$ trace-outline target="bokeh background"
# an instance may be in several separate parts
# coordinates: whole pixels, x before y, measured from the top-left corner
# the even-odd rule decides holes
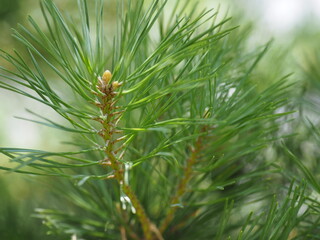
[[[320,0],[314,0],[214,0],[203,0],[199,2],[206,8],[219,8],[222,16],[226,13],[230,16],[234,16],[232,20],[234,24],[250,28],[251,32],[247,48],[254,48],[273,39],[273,46],[259,66],[258,71],[262,79],[261,84],[269,84],[263,79],[272,79],[272,77],[292,73],[291,80],[297,82],[297,93],[300,93],[302,88],[310,88],[310,83],[308,77],[309,66],[319,58],[320,42]],[[46,229],[37,219],[32,217],[33,210],[44,205],[48,207],[57,203],[51,201],[52,192],[46,183],[41,185],[32,178],[0,171],[0,239],[10,240],[21,239],[37,240],[56,239],[46,235]],[[30,117],[26,111],[30,104],[35,112],[46,112],[46,116],[55,117],[48,109],[36,103],[10,92],[0,89],[0,147],[12,147],[33,148],[51,150],[60,150],[63,146],[62,141],[68,141],[68,136],[58,136],[59,132],[49,128],[15,118],[15,116],[22,117]],[[14,49],[20,49],[18,45],[11,36],[12,30],[19,23],[26,24],[28,15],[31,15],[41,23],[42,22],[41,13],[38,1],[32,0],[0,0],[0,48],[10,52]],[[299,142],[297,149],[306,155],[316,157],[315,151],[316,145],[305,138]],[[54,0],[60,8],[72,15],[76,15],[75,0]],[[115,21],[114,10],[116,1],[105,0],[108,11],[106,26],[113,26]],[[317,124],[318,118],[317,109],[311,104],[310,108],[303,112]],[[3,156],[0,156],[0,165],[8,164]],[[0,66],[7,65],[0,58]],[[299,131],[305,131],[298,123]]]

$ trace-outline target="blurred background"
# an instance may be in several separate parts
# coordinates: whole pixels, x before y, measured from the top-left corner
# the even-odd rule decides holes
[[[248,43],[248,49],[262,45],[273,39],[273,44],[271,49],[258,67],[257,72],[261,77],[261,84],[269,84],[263,80],[275,78],[290,73],[294,74],[289,78],[296,83],[297,92],[296,101],[299,107],[302,122],[293,123],[301,133],[299,139],[291,140],[297,153],[303,157],[312,158],[317,158],[316,145],[310,138],[308,128],[303,121],[305,115],[313,120],[314,124],[318,124],[319,109],[316,104],[317,94],[319,90],[320,70],[317,70],[320,56],[320,0],[239,0],[235,1],[217,0],[203,0],[199,2],[206,8],[219,8],[222,16],[226,13],[233,18],[234,25],[244,26],[251,29],[250,37]],[[44,204],[49,207],[51,192],[47,186],[34,183],[32,178],[0,171],[0,239],[12,240],[19,239],[54,239],[47,236],[45,227],[36,219],[32,217],[34,208],[40,207]],[[58,131],[15,118],[15,116],[24,117],[30,117],[25,110],[31,104],[36,112],[46,112],[46,116],[55,116],[48,109],[36,103],[0,88],[0,147],[9,147],[34,148],[50,150],[61,149],[61,141],[68,140],[68,136],[56,138]],[[0,48],[10,52],[14,49],[20,49],[18,45],[11,36],[12,30],[19,23],[26,24],[28,14],[42,22],[41,13],[38,1],[30,0],[0,0]],[[75,0],[54,0],[60,8],[72,15],[76,15]],[[114,11],[109,11],[106,26],[114,24]],[[114,1],[106,0],[109,9],[115,6]],[[0,165],[7,165],[6,159],[0,155]],[[0,60],[0,67],[8,64]]]

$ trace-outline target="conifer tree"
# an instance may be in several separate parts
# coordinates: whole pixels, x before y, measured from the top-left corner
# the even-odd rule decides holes
[[[36,216],[42,219],[52,234],[66,236],[70,239],[144,239],[148,240],[177,239],[303,239],[307,236],[316,238],[319,231],[317,224],[320,219],[314,212],[319,213],[319,203],[310,196],[310,183],[319,193],[319,185],[303,164],[280,140],[283,136],[279,134],[291,111],[288,104],[290,86],[286,76],[269,82],[275,82],[262,89],[258,86],[259,76],[254,74],[255,68],[270,46],[270,42],[257,49],[244,50],[247,43],[248,30],[234,26],[229,18],[221,18],[217,10],[203,10],[191,1],[119,1],[118,7],[116,31],[104,19],[104,1],[78,0],[79,20],[60,10],[52,0],[42,0],[41,7],[46,29],[29,16],[29,27],[20,25],[13,35],[24,48],[26,52],[16,51],[12,54],[2,51],[1,55],[13,68],[1,68],[1,78],[0,87],[40,102],[53,110],[66,121],[58,122],[48,118],[45,114],[28,110],[34,117],[27,120],[71,134],[73,141],[66,144],[67,151],[51,151],[1,147],[0,151],[12,162],[12,167],[0,167],[0,169],[28,175],[37,175],[39,180],[47,175],[59,195],[60,207],[36,209]],[[279,149],[300,168],[306,179],[296,179],[275,160],[266,158],[265,149],[275,143],[280,145]]]

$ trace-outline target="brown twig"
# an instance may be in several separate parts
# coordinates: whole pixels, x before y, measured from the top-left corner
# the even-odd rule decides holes
[[[152,240],[155,232],[156,237],[161,240],[155,230],[156,228],[149,219],[144,209],[136,195],[129,185],[124,180],[124,173],[122,163],[117,160],[115,149],[115,144],[125,139],[125,137],[119,137],[114,140],[114,134],[117,133],[116,127],[123,112],[124,111],[114,111],[119,108],[114,104],[118,101],[114,99],[117,94],[114,90],[122,85],[117,82],[111,82],[111,73],[107,70],[100,79],[99,77],[98,88],[102,95],[97,95],[100,99],[93,104],[98,107],[99,107],[103,115],[103,118],[95,118],[103,127],[99,133],[100,136],[104,139],[105,143],[104,151],[106,155],[106,159],[101,162],[101,165],[111,167],[113,171],[113,176],[117,181],[122,189],[123,193],[127,195],[136,211],[137,216],[141,224],[143,231],[145,240]],[[127,238],[126,233],[124,228],[120,228],[121,236],[123,240]],[[116,152],[121,149],[121,146]]]
[[[126,231],[124,227],[122,225],[120,228],[121,238],[121,240],[127,240]]]
[[[191,150],[191,154],[186,163],[184,174],[177,187],[175,194],[172,198],[170,202],[170,208],[168,210],[166,214],[166,216],[162,222],[159,228],[160,232],[163,233],[171,223],[178,208],[178,206],[172,207],[171,206],[174,205],[179,204],[181,198],[187,191],[187,186],[193,174],[193,170],[192,169],[193,167],[196,163],[199,157],[202,147],[202,136],[199,136],[196,141],[193,148]],[[203,133],[206,129],[205,126],[202,130]]]

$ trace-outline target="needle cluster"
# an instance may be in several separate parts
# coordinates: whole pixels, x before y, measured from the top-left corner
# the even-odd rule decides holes
[[[1,56],[11,67],[1,67],[0,87],[40,102],[53,110],[65,121],[61,123],[28,109],[33,118],[27,120],[63,131],[72,136],[71,145],[64,145],[71,151],[50,151],[1,147],[0,152],[10,160],[11,166],[0,166],[1,170],[30,175],[45,176],[52,180],[49,185],[58,192],[59,207],[52,209],[37,209],[37,217],[41,218],[52,234],[73,239],[161,240],[166,239],[236,239],[240,240],[269,239],[301,239],[304,234],[315,234],[313,227],[319,222],[319,204],[310,194],[312,188],[319,190],[317,182],[292,152],[284,146],[279,147],[299,168],[308,181],[297,180],[279,163],[279,159],[269,159],[265,151],[282,138],[282,131],[290,114],[288,100],[290,89],[287,76],[270,80],[268,87],[260,87],[257,66],[270,47],[271,43],[247,51],[249,29],[235,27],[229,18],[221,18],[217,10],[202,10],[192,1],[143,1],[137,0],[119,1],[116,18],[116,27],[103,18],[106,4],[101,0],[90,1],[78,0],[80,19],[76,20],[59,9],[52,0],[43,0],[40,5],[46,26],[41,28],[31,16],[28,27],[20,26],[13,34],[26,51],[1,52]]]

